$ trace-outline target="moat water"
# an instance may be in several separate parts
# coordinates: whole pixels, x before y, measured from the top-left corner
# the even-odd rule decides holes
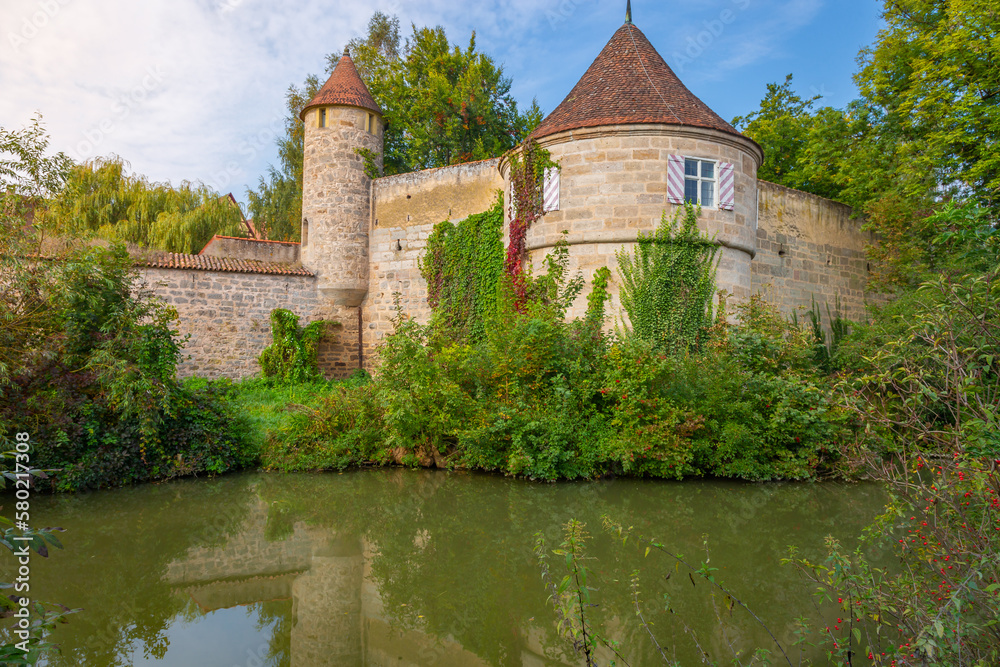
[[[716,578],[760,616],[797,665],[804,655],[823,665],[823,649],[795,644],[797,617],[820,629],[831,622],[813,596],[814,589],[795,568],[779,563],[793,544],[805,558],[823,560],[827,535],[852,548],[862,528],[883,507],[884,493],[875,485],[828,483],[750,484],[720,481],[663,482],[619,479],[587,483],[539,484],[483,475],[394,469],[333,474],[272,475],[252,473],[77,495],[32,497],[33,523],[61,527],[64,549],[31,561],[33,598],[84,609],[50,635],[62,650],[45,664],[96,667],[135,665],[228,667],[493,666],[534,667],[583,664],[559,633],[533,550],[538,531],[556,548],[566,522],[575,518],[587,524],[593,606],[586,610],[594,626],[621,645],[621,653],[632,667],[664,664],[635,615],[629,579],[638,570],[643,613],[670,658],[685,666],[703,664],[698,646],[721,664],[733,664],[734,650],[745,656],[758,647],[773,650],[771,664],[785,664],[769,636],[753,619],[664,554],[617,541],[601,526],[604,515],[656,539],[697,566],[708,557]],[[10,556],[0,558],[0,580],[12,581]],[[553,557],[550,566],[559,579],[566,573],[561,561]],[[9,621],[0,621],[0,633],[6,641]]]

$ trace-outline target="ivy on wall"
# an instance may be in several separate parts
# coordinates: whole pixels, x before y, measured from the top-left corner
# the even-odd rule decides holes
[[[477,342],[485,336],[485,322],[497,309],[498,286],[504,270],[503,231],[503,194],[498,192],[498,198],[492,207],[483,213],[471,215],[456,225],[447,221],[437,224],[428,239],[427,251],[420,261],[421,272],[428,285],[428,300],[433,312],[432,325],[448,337],[458,341]]]
[[[697,348],[702,341],[705,330],[710,326],[712,301],[715,292],[716,260],[719,250],[718,244],[700,232],[697,226],[700,210],[687,203],[669,221],[664,213],[657,229],[650,234],[639,234],[634,253],[623,250],[616,253],[621,281],[621,302],[628,315],[635,335],[668,352],[678,352]]]
[[[322,373],[318,367],[317,351],[318,343],[323,337],[331,323],[324,321],[315,321],[304,327],[298,326],[299,317],[289,310],[280,308],[272,311],[270,318],[273,342],[260,353],[259,360],[263,377],[282,383],[296,383],[322,379]]]
[[[511,282],[514,294],[514,305],[516,310],[523,313],[527,298],[528,283],[523,264],[525,257],[525,241],[527,230],[544,213],[543,202],[543,191],[544,175],[547,168],[558,166],[551,159],[549,152],[532,139],[526,139],[518,150],[511,154],[511,188],[512,192],[510,234],[504,267],[504,271]]]

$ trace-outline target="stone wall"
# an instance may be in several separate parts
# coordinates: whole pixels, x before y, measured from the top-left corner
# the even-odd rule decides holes
[[[203,248],[199,255],[290,264],[298,263],[300,259],[300,244],[296,242],[284,242],[220,236],[216,235]]]
[[[271,342],[270,313],[274,308],[286,308],[299,315],[302,326],[316,320],[338,321],[342,326],[330,329],[327,337],[319,345],[319,362],[327,377],[345,377],[359,367],[358,309],[335,306],[319,294],[313,277],[194,270],[145,268],[142,272],[146,282],[163,301],[177,309],[179,319],[176,324],[181,336],[190,336],[183,350],[184,359],[178,367],[178,374],[183,377],[195,375],[208,378],[238,378],[259,373],[258,355]]]
[[[853,218],[851,207],[828,199],[764,181],[759,181],[759,221],[757,231],[757,255],[751,267],[753,290],[763,294],[787,314],[809,308],[814,298],[826,320],[826,304],[833,310],[839,296],[843,315],[852,320],[863,320],[865,300],[882,300],[883,296],[865,293],[870,266],[864,249],[875,240],[872,234],[861,230],[862,220]]]
[[[428,323],[431,313],[427,298],[427,285],[420,273],[419,262],[426,248],[427,240],[435,225],[444,221],[458,222],[473,214],[480,213],[490,208],[504,183],[498,169],[499,159],[492,159],[376,179],[374,186],[373,210],[369,238],[369,277],[368,292],[362,306],[365,367],[373,370],[375,349],[387,333],[392,331],[395,313],[395,294],[399,293],[399,304],[405,315],[423,323]]]

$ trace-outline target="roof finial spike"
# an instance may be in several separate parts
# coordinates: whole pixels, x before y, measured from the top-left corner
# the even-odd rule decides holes
[[[631,1],[627,0],[626,19],[626,24],[632,24],[632,20]]]
[[[345,46],[343,54],[343,56],[350,57],[349,46]]]

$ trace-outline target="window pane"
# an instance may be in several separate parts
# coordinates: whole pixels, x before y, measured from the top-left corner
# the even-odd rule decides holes
[[[703,207],[710,207],[714,206],[714,182],[708,181],[701,181],[701,203]]]
[[[685,175],[698,177],[698,161],[690,159],[685,159]]]
[[[702,177],[707,178],[714,178],[714,169],[715,163],[706,161],[701,163]]]
[[[690,202],[694,204],[698,203],[698,180],[685,179],[685,201]]]

